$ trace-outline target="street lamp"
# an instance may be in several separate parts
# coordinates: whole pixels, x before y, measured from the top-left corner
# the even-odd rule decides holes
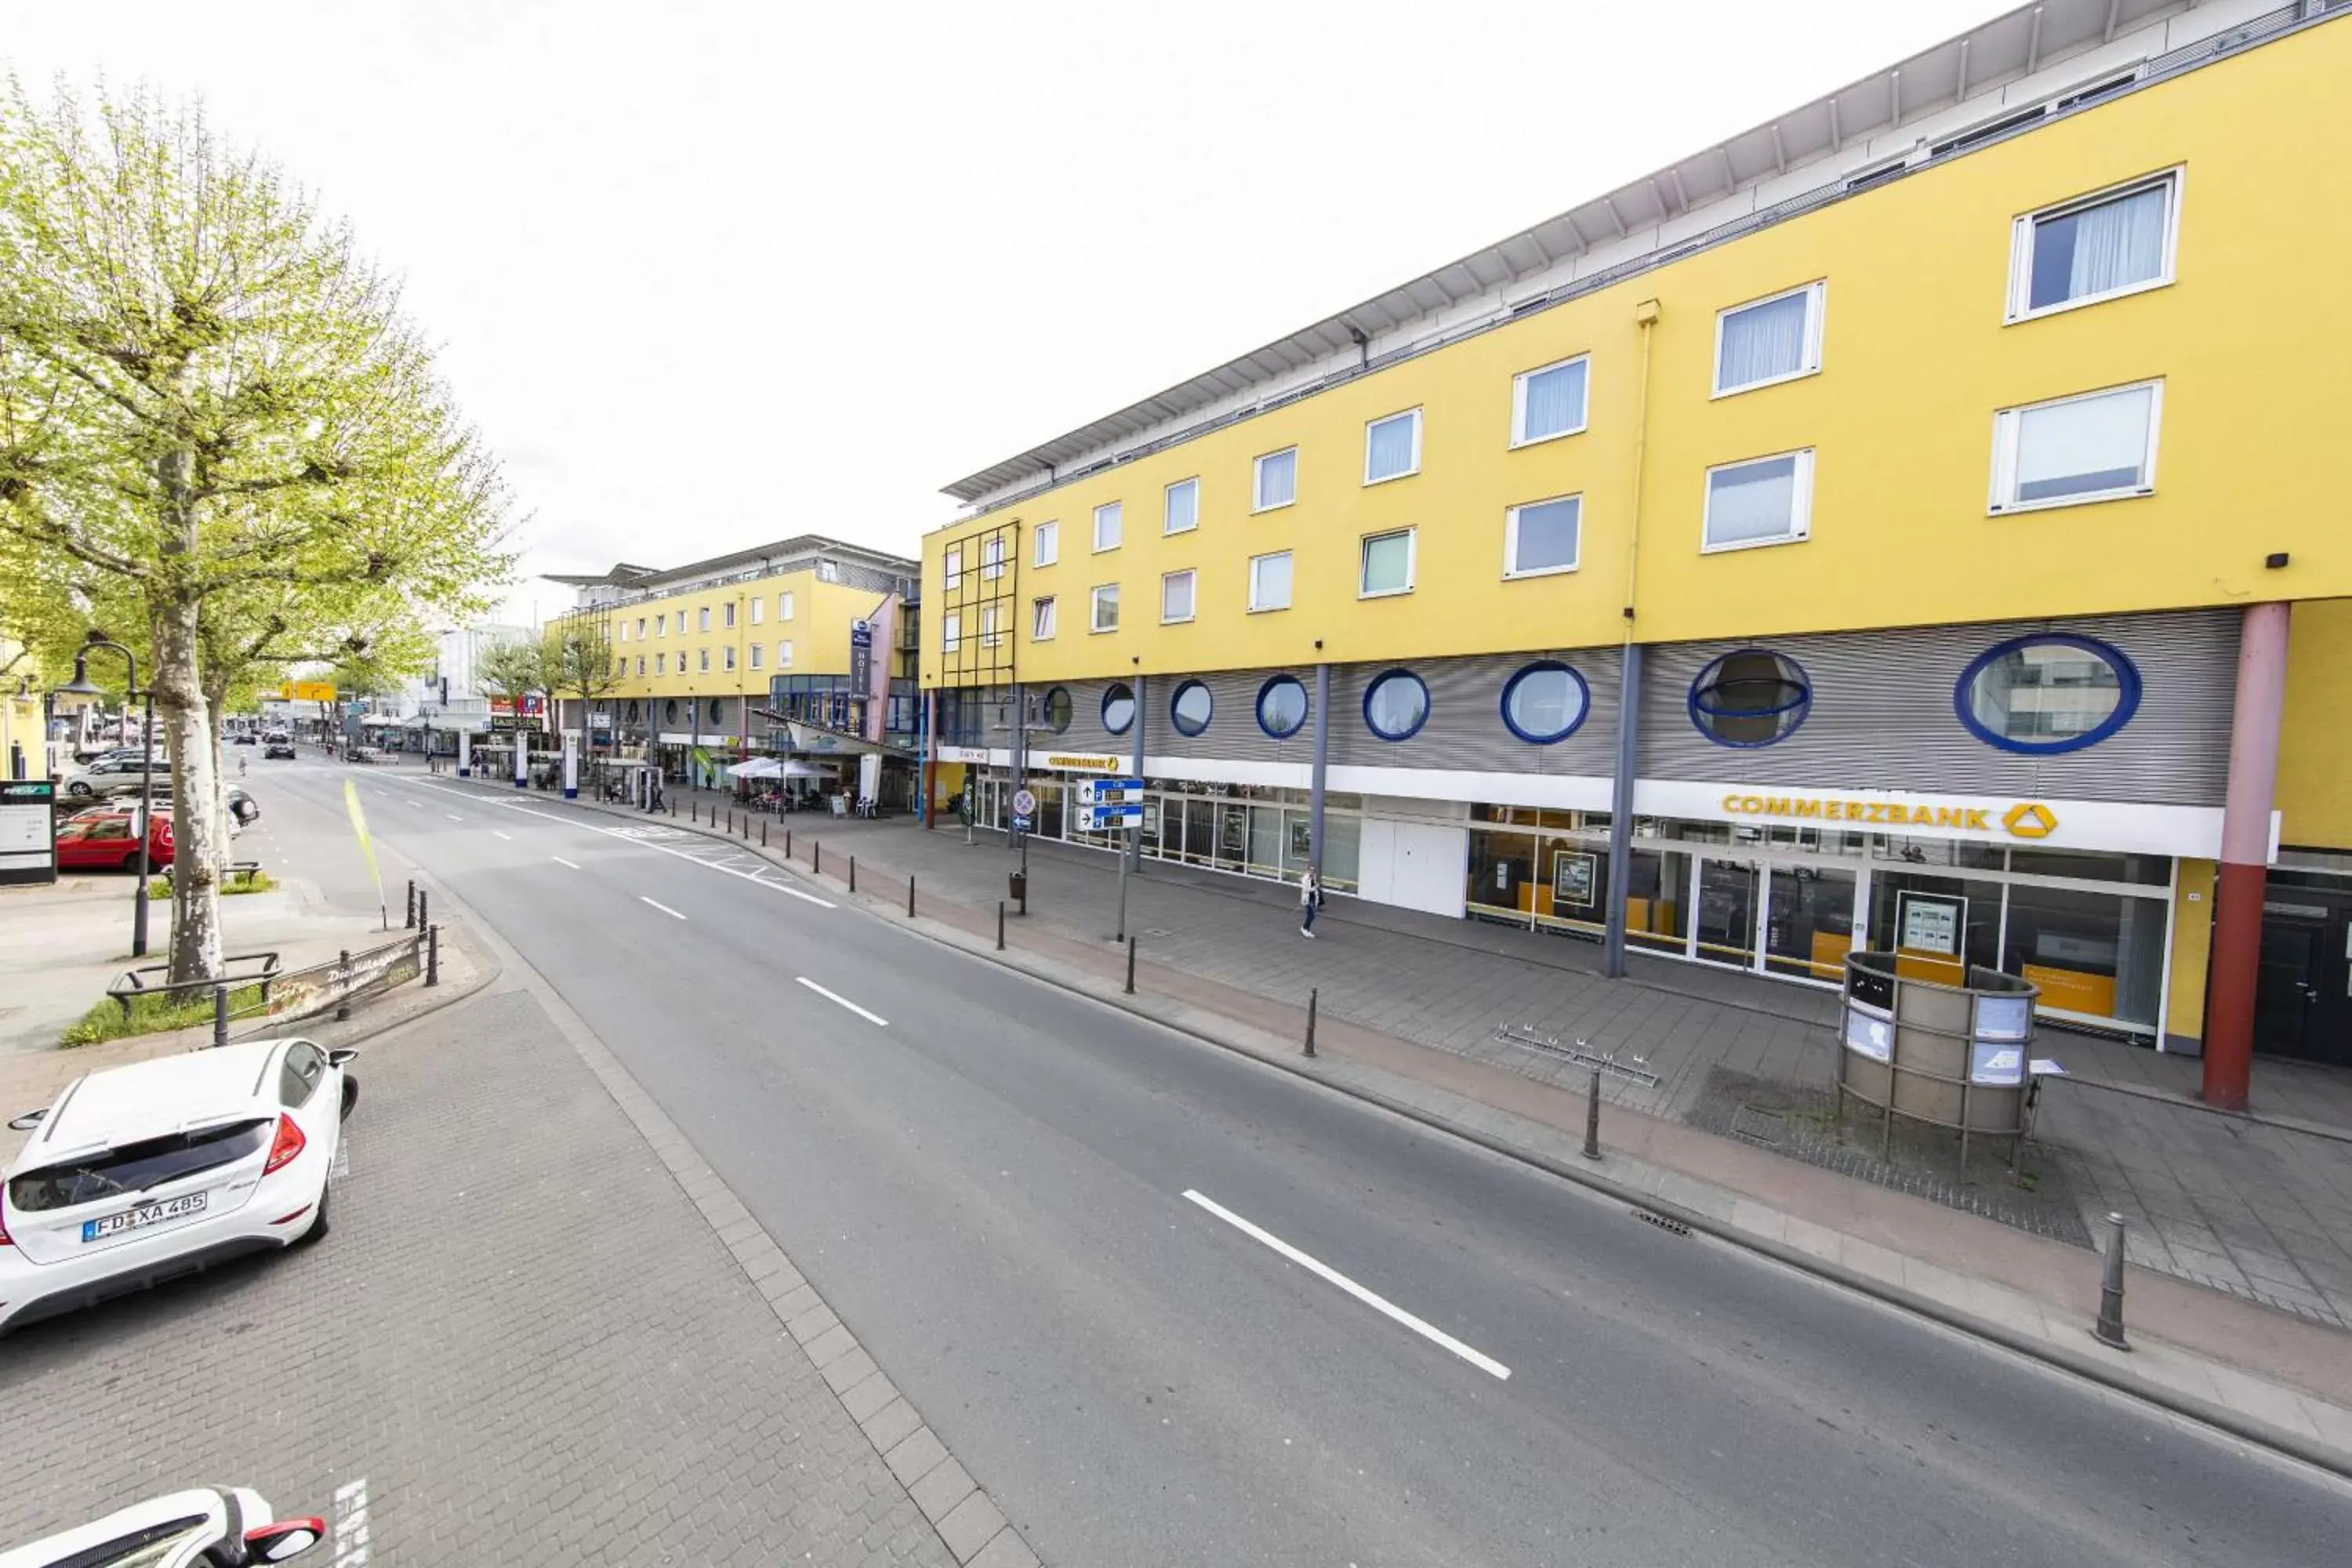
[[[148,891],[150,874],[153,731],[152,687],[142,690],[138,684],[135,657],[128,647],[106,638],[100,630],[89,631],[84,647],[76,653],[73,680],[58,689],[54,694],[75,699],[78,706],[104,697],[104,692],[87,677],[87,659],[89,652],[105,647],[123,656],[127,668],[126,700],[136,698],[142,703],[142,760],[139,807],[136,818],[138,875],[134,893],[132,957],[144,957],[149,950]]]

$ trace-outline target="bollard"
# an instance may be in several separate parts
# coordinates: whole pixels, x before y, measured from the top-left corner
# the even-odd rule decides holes
[[[791,858],[793,852],[793,835],[792,829],[788,828],[786,836],[785,848],[787,859]]]
[[[668,805],[667,816],[674,820],[675,815],[675,804],[672,800]]]
[[[768,823],[764,819],[761,824],[761,844],[763,848],[768,847],[769,839]]]
[[[347,949],[339,953],[339,980],[348,984],[351,963],[351,956]],[[334,1016],[336,1021],[347,1020],[351,1014],[349,998],[347,994],[338,1005]]]
[[[406,910],[404,929],[415,929],[416,922],[416,886],[414,878],[407,880]]]
[[[224,984],[215,985],[212,1043],[215,1047],[225,1047],[228,1043],[229,1005],[227,985]]]
[[[813,839],[812,849],[812,875],[821,876],[821,841]]]
[[[1309,1058],[1316,1057],[1315,1037],[1320,988],[1310,988],[1310,998],[1307,1016],[1304,1055]]]
[[[848,859],[847,892],[854,895],[856,890],[856,862],[854,854]]]
[[[2107,1217],[2109,1230],[2099,1310],[2093,1335],[2101,1343],[2118,1350],[2131,1349],[2125,1336],[2123,1311],[2126,1218],[2122,1214],[2111,1212]]]
[[[1005,948],[1004,929],[1004,900],[999,900],[996,906],[997,919],[996,950],[1002,952]]]
[[[1586,1159],[1598,1161],[1602,1158],[1599,1139],[1599,1131],[1601,1102],[1601,1074],[1598,1068],[1591,1070],[1589,1085],[1585,1140],[1582,1154]]]
[[[747,843],[750,839],[752,822],[751,816],[748,810],[740,820],[740,836]],[[762,824],[762,832],[764,843],[764,824]]]
[[[429,889],[419,889],[417,899],[417,926],[424,929],[429,922]]]
[[[438,937],[437,927],[429,926],[425,929],[426,947],[426,963],[425,984],[427,987],[438,985]]]
[[[908,900],[907,903],[908,916],[910,920],[915,917],[915,877],[910,874],[908,880]]]
[[[1132,995],[1135,991],[1134,974],[1135,969],[1136,940],[1133,936],[1129,936],[1127,942],[1127,954],[1125,993]]]
[[[698,823],[698,803],[689,798],[689,823]]]

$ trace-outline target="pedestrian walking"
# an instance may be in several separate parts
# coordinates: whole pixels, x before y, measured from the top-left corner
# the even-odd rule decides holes
[[[1301,879],[1301,899],[1302,917],[1300,930],[1302,936],[1314,940],[1316,934],[1312,928],[1321,902],[1319,879],[1314,867],[1310,865],[1306,869]]]

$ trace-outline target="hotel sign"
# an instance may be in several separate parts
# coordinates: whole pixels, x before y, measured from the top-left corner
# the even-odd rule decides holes
[[[2039,839],[2049,837],[2058,827],[2058,819],[2047,804],[2020,801],[2000,812],[1999,807],[1927,802],[1732,792],[1722,795],[1720,808],[1728,816],[1913,828],[1939,833],[2004,833],[2016,838]]]

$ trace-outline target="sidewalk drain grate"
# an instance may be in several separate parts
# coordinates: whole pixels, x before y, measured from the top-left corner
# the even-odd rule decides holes
[[[1672,1235],[1686,1237],[1691,1234],[1689,1226],[1683,1222],[1646,1210],[1636,1208],[1630,1211],[1637,1219]]]
[[[1780,1113],[1760,1110],[1749,1104],[1741,1104],[1735,1112],[1731,1126],[1733,1136],[1766,1146],[1778,1146],[1783,1142],[1787,1131],[1787,1118]]]

